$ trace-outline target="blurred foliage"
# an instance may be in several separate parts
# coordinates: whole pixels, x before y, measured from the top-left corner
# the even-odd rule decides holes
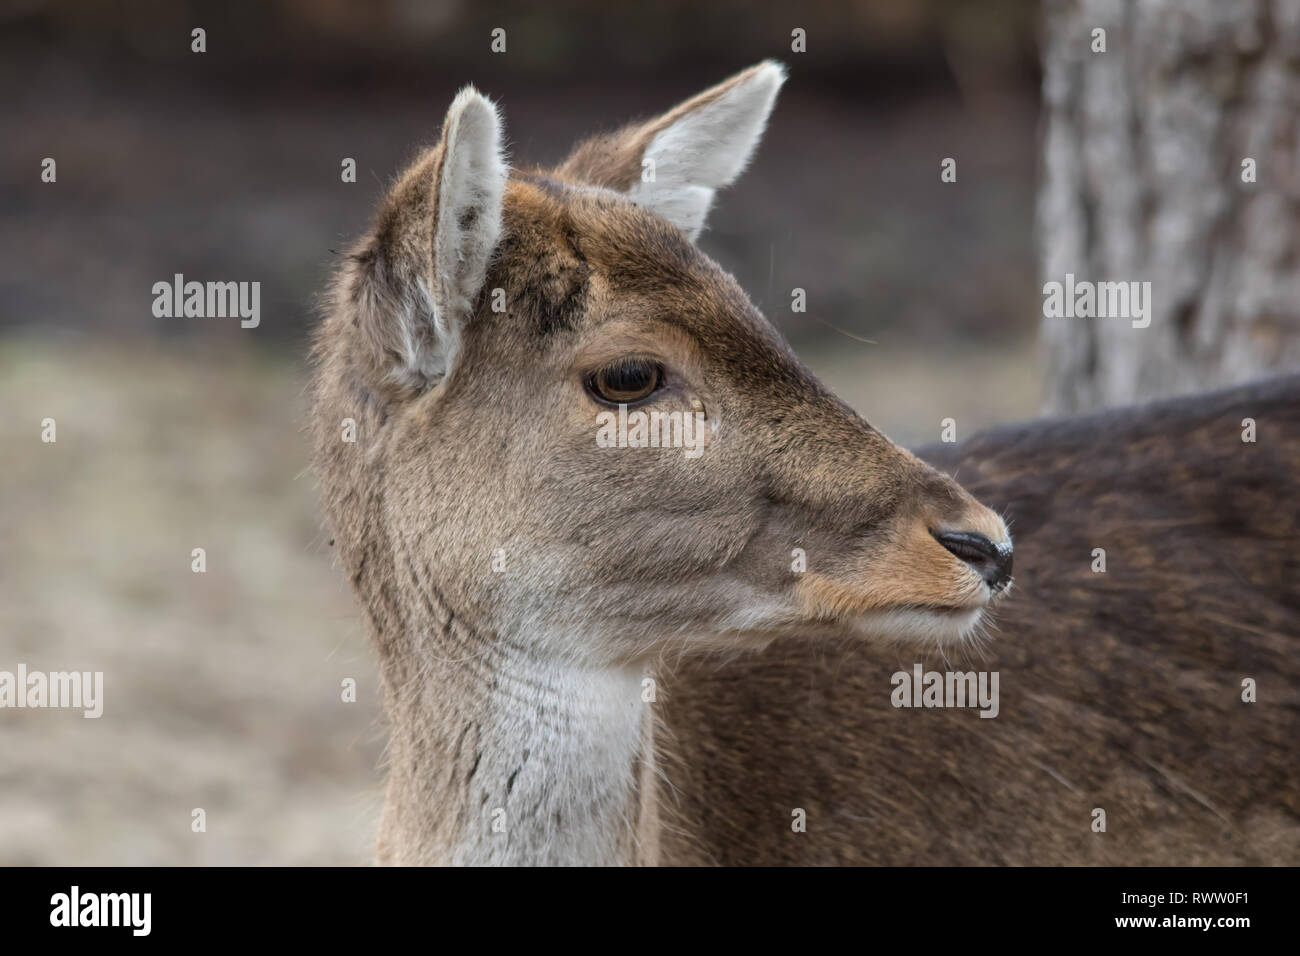
[[[873,75],[924,79],[949,74],[961,82],[975,82],[975,76],[1018,82],[1035,71],[1034,3],[1026,0],[818,0],[800,3],[702,2],[609,3],[590,0],[471,2],[463,0],[276,0],[266,3],[232,3],[221,0],[143,0],[131,3],[104,3],[99,0],[16,0],[0,13],[8,43],[59,41],[80,52],[166,61],[185,57],[189,45],[176,41],[196,25],[206,28],[212,48],[221,47],[229,67],[298,68],[305,64],[343,71],[455,69],[480,58],[493,28],[507,29],[509,56],[500,58],[502,70],[534,76],[607,71],[695,69],[726,48],[738,62],[789,52],[792,28],[807,30],[809,67],[830,79],[862,75],[865,63]]]
[[[459,85],[472,81],[504,105],[511,158],[520,163],[557,161],[581,136],[659,111],[765,56],[784,59],[792,73],[759,154],[747,174],[721,197],[702,242],[795,344],[845,332],[886,342],[891,330],[927,341],[995,340],[1032,334],[1036,309],[1031,237],[1038,77],[1034,51],[1035,5],[1027,0],[869,0],[799,3],[661,3],[278,0],[266,3],[166,0],[12,0],[0,13],[0,80],[12,94],[1,100],[0,200],[7,212],[0,257],[17,265],[0,278],[0,326],[170,337],[229,337],[284,344],[298,354],[335,254],[364,228],[382,188],[421,145],[436,137],[443,111]],[[253,337],[228,324],[154,319],[149,310],[151,284],[179,272],[196,279],[261,280],[264,323]],[[43,187],[32,173],[46,156],[59,158],[58,187]],[[958,184],[938,182],[939,159],[961,157]],[[342,156],[357,158],[358,183],[341,186],[337,169]],[[789,289],[808,289],[809,314],[791,315]],[[207,53],[191,54],[190,29],[206,29]],[[506,55],[490,52],[491,32],[506,29]],[[791,30],[806,30],[807,53],[791,53]]]

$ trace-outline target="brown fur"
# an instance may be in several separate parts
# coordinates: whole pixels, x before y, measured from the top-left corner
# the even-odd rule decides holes
[[[316,463],[329,522],[378,649],[393,742],[379,856],[384,862],[877,862],[1294,859],[1295,777],[1285,749],[1295,732],[1289,649],[1296,613],[1294,519],[1278,514],[1296,467],[1295,383],[1129,417],[1007,432],[935,458],[1012,516],[1029,545],[989,666],[1006,671],[1004,716],[982,721],[969,711],[890,709],[888,674],[916,657],[894,648],[902,622],[952,641],[996,598],[972,568],[935,541],[937,531],[976,531],[1005,540],[1002,520],[949,477],[889,441],[819,384],[729,277],[671,224],[616,193],[644,144],[694,104],[714,102],[736,79],[657,119],[580,149],[554,173],[513,173],[505,189],[499,240],[477,297],[454,321],[458,344],[448,369],[421,360],[445,347],[423,290],[450,279],[430,274],[443,168],[457,168],[446,136],[400,179],[341,272],[316,342],[313,423]],[[688,413],[698,403],[716,430],[702,457],[688,460],[679,449],[598,448],[588,373],[627,354],[652,356],[666,371],[651,408]],[[1250,413],[1261,419],[1261,444],[1242,447],[1230,418]],[[1236,703],[1241,676],[1261,678],[1261,704]],[[1087,568],[1093,546],[1109,549],[1110,573],[1095,578]],[[1088,811],[1100,804],[1111,814],[1111,833],[1092,835]],[[809,809],[809,833],[790,832],[790,810]],[[720,662],[716,656],[772,644],[764,654]],[[663,699],[642,698],[646,678],[660,680]],[[345,418],[357,422],[357,442],[339,440]],[[467,227],[493,209],[463,206]],[[791,568],[794,549],[807,553],[806,574]]]
[[[1156,865],[1300,863],[1300,695],[1300,513],[1295,506],[1300,459],[1300,377],[1085,419],[997,429],[959,446],[931,449],[925,458],[959,472],[972,491],[1010,517],[1017,544],[1017,592],[999,608],[997,636],[981,649],[953,655],[953,665],[1001,672],[1002,713],[987,721],[970,710],[897,710],[890,705],[890,674],[921,661],[944,667],[937,654],[790,639],[738,660],[684,660],[663,677],[666,764],[664,858],[675,863],[1124,864]],[[1241,421],[1249,416],[1258,422],[1258,443],[1241,442]],[[1241,702],[1243,677],[1258,681],[1259,703]],[[1107,833],[1090,831],[1094,807],[1108,811]],[[808,812],[807,833],[791,832],[791,810]],[[1106,549],[1107,573],[1091,571],[1095,547]]]

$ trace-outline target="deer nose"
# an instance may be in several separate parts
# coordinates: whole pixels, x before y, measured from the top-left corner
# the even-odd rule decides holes
[[[949,551],[979,572],[988,586],[995,592],[1002,590],[1012,578],[1013,549],[1010,541],[1000,545],[995,544],[984,534],[976,532],[944,532],[935,534],[936,539]]]

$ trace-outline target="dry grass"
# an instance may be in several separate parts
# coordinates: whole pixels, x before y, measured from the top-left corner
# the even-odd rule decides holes
[[[800,349],[800,354],[827,386],[889,437],[909,448],[941,441],[941,421],[950,417],[956,422],[956,437],[959,442],[990,426],[1034,417],[1040,404],[1041,378],[1032,340],[1014,341],[997,348],[937,342],[930,346],[882,337],[877,344],[869,345],[847,339],[823,341],[817,347]]]
[[[143,347],[124,349],[78,343],[56,349],[12,340],[0,344],[0,393],[5,467],[0,473],[0,669],[104,671],[104,707],[100,720],[61,710],[0,710],[0,864],[162,864],[359,863],[368,861],[379,796],[376,766],[383,740],[375,704],[377,680],[355,607],[322,539],[303,434],[301,384],[295,369],[239,353],[197,356]],[[359,703],[342,703],[340,686],[345,676],[358,679]],[[57,444],[42,444],[39,423],[48,416],[57,420]],[[206,548],[207,573],[191,572],[191,550]],[[207,833],[191,832],[191,810],[206,810]]]

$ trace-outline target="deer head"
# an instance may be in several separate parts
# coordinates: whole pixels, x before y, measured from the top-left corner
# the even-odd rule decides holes
[[[1003,521],[951,481],[894,444],[820,385],[727,273],[694,245],[716,190],[731,183],[750,160],[785,76],[782,66],[765,61],[653,120],[587,141],[553,171],[511,172],[502,154],[502,123],[496,106],[470,87],[458,94],[446,117],[441,140],[399,179],[337,281],[332,314],[319,335],[316,401],[317,459],[343,561],[375,616],[401,616],[411,590],[428,588],[486,632],[528,635],[540,652],[596,661],[643,659],[667,645],[735,646],[789,633],[855,632],[865,638],[958,640],[971,632],[1009,579],[1011,544]],[[693,447],[624,447],[597,439],[602,426],[638,413],[680,426]],[[357,421],[356,442],[340,440],[343,419]]]

